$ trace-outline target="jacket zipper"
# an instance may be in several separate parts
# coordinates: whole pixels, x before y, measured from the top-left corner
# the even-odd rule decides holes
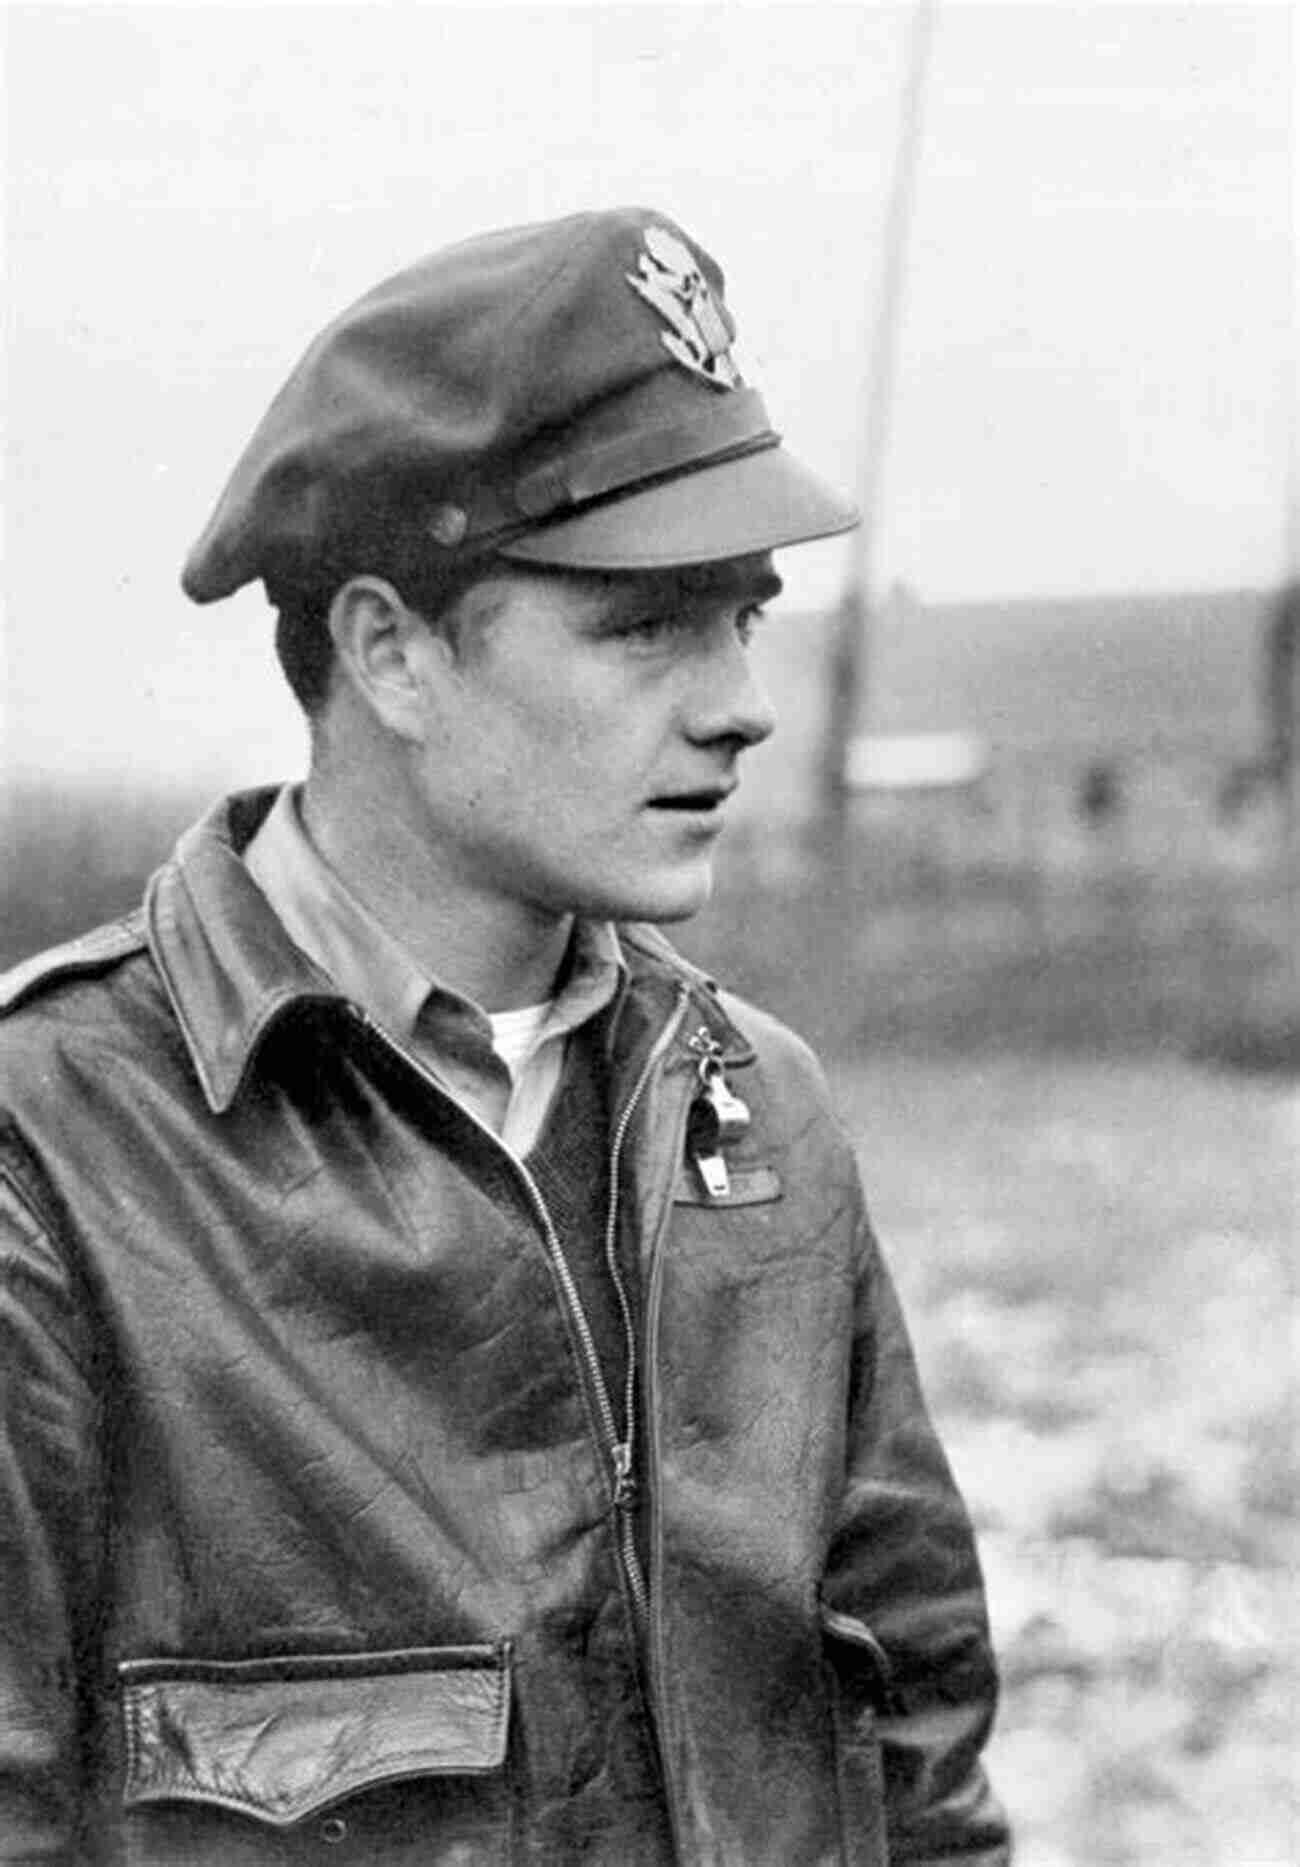
[[[605,1258],[622,1317],[627,1348],[623,1440],[612,1447],[615,1478],[614,1497],[620,1553],[634,1607],[634,1612],[643,1649],[648,1639],[650,1614],[649,1589],[636,1547],[634,1517],[638,1485],[634,1467],[636,1444],[636,1393],[638,1370],[635,1327],[617,1255],[620,1156],[631,1121],[654,1071],[672,1043],[684,1017],[690,988],[680,983],[675,1009],[652,1047],[615,1126],[610,1153],[609,1199],[605,1237]]]
[[[621,1438],[590,1324],[544,1197],[526,1164],[431,1072],[359,1007],[351,1007],[356,1023],[408,1066],[443,1099],[450,1100],[509,1161],[524,1186],[543,1233],[546,1247],[575,1327],[597,1409],[612,1474],[618,1546],[642,1643],[646,1640],[649,1623],[649,1591],[635,1545],[633,1513],[637,1492],[635,1473],[635,1394],[638,1368],[635,1333],[629,1301],[617,1261],[618,1169],[623,1144],[632,1118],[652,1074],[676,1035],[686,1008],[690,987],[681,983],[673,1013],[653,1045],[616,1125],[610,1153],[610,1188],[605,1237],[605,1255],[624,1327],[627,1355],[624,1432]]]
[[[658,1216],[648,1255],[650,1274],[645,1306],[645,1329],[646,1472],[652,1477],[660,1467],[659,1423],[656,1408],[657,1346],[662,1296],[663,1253],[659,1247],[671,1207],[671,1188]],[[650,1593],[643,1649],[650,1700],[660,1710],[657,1742],[676,1857],[685,1861],[688,1851],[680,1833],[680,1811],[683,1805],[674,1774],[662,1721],[666,1697],[659,1591]],[[658,1543],[658,1495],[653,1483],[650,1489],[651,1520],[648,1539],[653,1565]],[[674,1160],[678,1159],[685,1144],[689,1104],[683,1106],[673,1144]],[[684,988],[679,1010],[684,1010],[689,988]]]

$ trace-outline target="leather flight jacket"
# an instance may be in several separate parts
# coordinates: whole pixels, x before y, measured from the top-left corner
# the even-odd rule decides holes
[[[196,1867],[353,1860],[367,1867],[583,1862],[595,1867],[797,1867],[1007,1859],[1006,1825],[979,1763],[994,1711],[995,1675],[972,1529],[926,1412],[895,1294],[863,1209],[855,1162],[811,1053],[772,1019],[720,993],[651,929],[620,928],[629,975],[611,1018],[608,1261],[638,1265],[628,1406],[606,1387],[566,1248],[527,1169],[292,946],[238,856],[271,800],[269,791],[229,799],[186,835],[150,885],[143,912],[20,967],[4,982],[0,1026],[0,1620],[0,1860]]]

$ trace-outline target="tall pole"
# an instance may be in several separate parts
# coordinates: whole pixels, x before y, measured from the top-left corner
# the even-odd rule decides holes
[[[1291,394],[1286,402],[1289,410],[1284,519],[1284,580],[1275,621],[1272,661],[1274,756],[1279,765],[1278,782],[1282,803],[1284,857],[1291,898],[1293,926],[1300,901],[1300,288],[1293,239],[1290,272],[1291,314],[1289,323]]]
[[[822,777],[824,807],[829,818],[842,819],[845,807],[847,755],[868,688],[870,656],[869,637],[883,470],[893,408],[908,244],[913,216],[925,87],[938,0],[915,0],[891,189],[882,242],[864,407],[860,500],[862,517],[852,566],[838,611],[829,672]]]

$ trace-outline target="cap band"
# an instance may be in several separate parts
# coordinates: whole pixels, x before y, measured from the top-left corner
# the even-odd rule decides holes
[[[439,504],[430,523],[431,536],[446,546],[481,550],[573,509],[691,468],[780,445],[780,440],[758,391],[747,388],[736,390],[701,414],[685,421],[636,431],[601,443],[577,443],[566,453],[532,468],[507,490],[482,485],[474,494],[472,518],[460,506]],[[453,515],[458,524],[440,536],[440,523]]]
[[[564,507],[582,504],[606,494],[734,451],[741,442],[775,446],[780,438],[772,428],[761,396],[754,390],[742,388],[695,419],[625,435],[596,446],[588,445],[534,469],[514,484],[514,500],[520,512],[534,521],[551,516]]]

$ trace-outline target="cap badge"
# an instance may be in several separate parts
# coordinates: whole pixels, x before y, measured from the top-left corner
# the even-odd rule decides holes
[[[651,226],[644,231],[644,251],[638,256],[638,272],[624,275],[634,290],[656,310],[671,328],[661,333],[661,343],[679,363],[717,388],[730,389],[740,386],[741,378],[729,351],[735,330],[725,309],[717,302],[696,258],[684,242],[663,227]]]

